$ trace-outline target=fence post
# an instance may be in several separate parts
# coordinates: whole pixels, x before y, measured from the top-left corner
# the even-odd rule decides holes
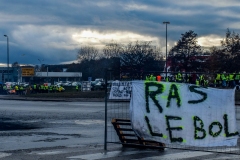
[[[105,123],[104,138],[104,150],[107,150],[107,95],[108,97],[107,90],[108,92],[107,85],[108,85],[107,82],[107,75],[108,71],[109,70],[105,69]]]

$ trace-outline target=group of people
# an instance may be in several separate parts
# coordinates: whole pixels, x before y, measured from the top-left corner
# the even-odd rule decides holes
[[[4,85],[0,85],[0,93],[3,94],[14,94],[21,95],[29,93],[50,93],[63,92],[65,89],[61,86],[54,85],[42,84],[35,84],[26,86],[22,85],[10,85],[2,84]]]
[[[27,88],[22,85],[13,85],[15,86],[9,85],[4,84],[2,85],[1,83],[0,88],[0,94],[15,94],[20,95],[25,94]]]
[[[224,73],[219,73],[217,74],[214,82],[217,87],[221,87],[219,86],[226,87],[231,87],[231,88],[235,87],[235,86],[240,84],[239,82],[240,80],[240,72],[238,73],[232,73],[226,74],[226,72],[222,72]]]
[[[210,87],[233,88],[237,85],[239,85],[240,77],[240,72],[238,73],[226,73],[225,71],[221,73],[211,74],[199,74],[195,72],[191,73],[185,73],[179,72],[174,75],[170,76],[167,76],[165,79],[166,82],[170,82],[187,83],[204,86],[205,87]],[[147,75],[146,78],[147,81],[161,81],[162,77],[160,75],[156,76],[155,77],[152,73],[151,75]]]
[[[50,93],[63,92],[64,90],[65,89],[61,86],[54,85],[42,84],[33,84],[31,87],[31,93]]]

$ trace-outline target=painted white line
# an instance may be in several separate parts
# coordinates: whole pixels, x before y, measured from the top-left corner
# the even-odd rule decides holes
[[[0,158],[2,158],[12,155],[10,153],[6,153],[0,152]]]
[[[3,141],[5,142],[0,142],[1,143],[7,143],[12,142],[16,143],[16,141]]]
[[[239,150],[239,148],[226,148],[224,149],[208,150],[209,151],[213,151],[211,152],[195,151],[182,152],[170,154],[158,156],[155,156],[151,157],[151,160],[166,159],[174,159],[191,158],[200,156],[204,156],[214,154],[214,151],[225,152],[231,152]],[[137,159],[139,160],[143,160],[147,158],[142,158],[144,159]]]
[[[68,152],[60,151],[49,151],[47,152],[32,152],[28,154],[32,154],[43,155],[53,155],[66,153]]]
[[[78,124],[85,125],[98,124],[102,124],[105,122],[102,120],[75,120],[75,123]]]
[[[149,157],[150,158],[152,159],[150,160],[168,159],[176,159],[191,158],[200,156],[204,156],[214,154],[212,153],[207,152],[193,151],[188,151],[190,152],[185,152],[175,153],[164,155]],[[147,158],[143,158],[141,159],[136,159],[139,160],[144,160]]]
[[[239,155],[227,155],[229,156],[225,156],[214,158],[204,159],[207,160],[227,160],[230,159],[228,160],[233,159],[239,159]]]
[[[110,152],[103,153],[99,153],[93,154],[83,155],[68,157],[66,158],[73,159],[79,159],[90,160],[88,159],[94,160],[108,158],[122,156],[135,154],[142,153],[153,152],[151,151],[126,151],[128,152],[124,151],[126,152],[120,151],[112,151]]]
[[[212,149],[207,151],[218,152],[224,152],[222,153],[227,152],[231,152],[238,151],[238,153],[240,149],[238,148],[224,148],[220,149]]]

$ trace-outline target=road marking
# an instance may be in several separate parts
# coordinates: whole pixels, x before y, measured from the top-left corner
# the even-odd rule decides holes
[[[70,157],[66,157],[69,159],[82,159],[86,160],[89,159],[94,160],[108,158],[126,156],[136,154],[152,152],[154,151],[124,151],[126,152],[120,151],[112,151],[110,152],[106,152],[91,154],[74,156]],[[153,160],[164,159],[174,159],[191,158],[205,156],[213,154],[215,154],[215,152],[194,151],[193,151],[189,151],[185,152],[181,152],[177,153],[165,154],[164,151],[161,155],[157,156],[147,156]],[[236,148],[225,148],[227,149],[222,149],[221,152],[226,152],[240,150]],[[146,158],[147,157],[138,159],[136,160],[145,160]],[[234,154],[231,158],[235,158],[235,156]],[[236,156],[236,157],[240,157],[238,156]]]
[[[170,154],[158,156],[154,156],[150,158],[153,160],[164,159],[170,159],[170,158],[174,159],[191,158],[200,156],[204,156],[214,154],[216,153],[213,151],[218,151],[223,153],[224,155],[224,152],[228,152],[232,151],[231,152],[239,150],[238,148],[226,148],[224,149],[209,150],[207,151],[212,151],[212,152],[196,151],[181,152],[177,153]],[[143,158],[142,159],[138,159],[138,160],[142,160],[147,158]]]
[[[225,156],[214,158],[204,159],[207,160],[220,160],[223,159],[221,160],[234,159],[239,159],[239,155],[227,155],[229,156]]]
[[[68,152],[58,151],[49,151],[47,152],[33,152],[28,154],[32,154],[43,155],[53,155],[66,153]]]
[[[240,148],[220,148],[222,149],[217,148],[216,149],[212,149],[207,151],[218,152],[224,153],[227,152],[231,152],[238,151],[238,152],[235,153],[239,153],[239,149]]]
[[[150,160],[168,159],[178,159],[187,158],[191,158],[200,156],[204,156],[214,154],[209,152],[193,151],[188,151],[190,152],[185,152],[175,153],[164,155],[149,157],[150,158],[152,159]],[[146,158],[147,157],[140,159],[136,159],[139,160],[145,160]]]
[[[66,158],[73,159],[82,159],[87,160],[89,159],[94,160],[107,158],[116,157],[128,155],[143,153],[151,152],[153,151],[129,151],[125,152],[121,151],[112,151],[110,152],[103,153],[99,153],[91,154],[83,155],[68,157]]]
[[[12,142],[16,143],[16,141],[3,141],[5,142],[0,142],[1,143],[7,143]]]
[[[102,124],[105,122],[102,120],[75,120],[75,123],[78,124],[86,125],[95,124]]]
[[[12,155],[10,153],[6,153],[0,152],[0,158],[2,158]]]

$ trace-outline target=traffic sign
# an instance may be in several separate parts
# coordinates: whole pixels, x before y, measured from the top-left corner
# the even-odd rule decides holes
[[[34,68],[22,68],[22,76],[34,76]]]

